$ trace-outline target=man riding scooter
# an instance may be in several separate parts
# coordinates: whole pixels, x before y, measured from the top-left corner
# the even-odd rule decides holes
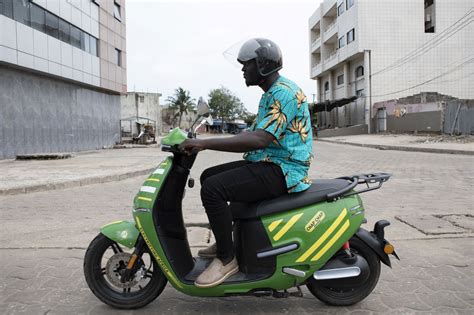
[[[212,150],[232,152],[245,152],[243,160],[227,163],[206,169],[201,176],[201,198],[217,243],[197,253],[204,257],[215,257],[212,262],[195,281],[196,287],[207,288],[217,286],[238,271],[239,267],[233,247],[232,234],[232,215],[227,202],[236,202],[253,203],[268,199],[272,199],[284,194],[306,191],[311,183],[307,176],[312,158],[312,134],[309,110],[304,93],[296,84],[282,76],[278,72],[282,67],[282,56],[280,48],[273,42],[267,39],[257,38],[246,41],[240,49],[237,60],[242,64],[243,75],[247,86],[259,86],[264,92],[261,98],[256,119],[248,131],[229,138],[197,139],[187,139],[179,147],[189,153],[208,149]]]

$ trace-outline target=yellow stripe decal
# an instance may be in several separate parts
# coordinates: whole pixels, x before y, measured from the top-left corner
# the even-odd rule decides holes
[[[271,223],[268,228],[270,232],[274,232],[272,231],[275,230],[275,228],[284,220],[282,219],[278,220],[277,220]]]
[[[349,220],[346,220],[342,227],[325,246],[311,259],[311,261],[315,261],[320,259],[328,250],[328,249],[332,247],[334,243],[338,240],[345,231],[349,228],[350,224]]]
[[[339,225],[347,214],[347,211],[345,207],[341,213],[330,227],[306,252],[295,261],[298,262],[303,262],[321,246],[332,233]]]
[[[142,197],[138,197],[139,200],[147,201],[151,202],[153,200],[150,198]]]
[[[294,224],[300,219],[303,214],[304,213],[299,213],[301,214],[294,215],[281,229],[273,238],[276,241],[278,241]]]
[[[160,182],[160,179],[154,178],[149,178],[145,181],[158,182]]]

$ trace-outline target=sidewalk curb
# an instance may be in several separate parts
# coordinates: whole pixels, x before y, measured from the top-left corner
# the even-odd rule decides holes
[[[57,190],[76,187],[83,186],[100,183],[104,183],[117,181],[121,181],[129,178],[136,177],[148,174],[156,168],[156,167],[141,170],[119,174],[91,177],[63,182],[54,183],[48,184],[44,184],[34,185],[22,187],[18,187],[6,189],[0,189],[0,196],[8,196],[22,194],[26,194],[36,192],[40,192],[53,190]]]
[[[360,147],[364,147],[382,150],[410,151],[411,152],[435,153],[444,154],[453,154],[470,155],[474,155],[474,151],[447,149],[425,148],[415,147],[399,146],[387,145],[365,144],[332,140],[318,138],[316,141],[320,141],[325,142],[337,144],[357,146]]]

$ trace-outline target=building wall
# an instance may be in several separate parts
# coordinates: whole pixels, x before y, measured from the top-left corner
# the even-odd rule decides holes
[[[87,87],[40,75],[0,65],[0,141],[0,159],[6,159],[13,158],[18,154],[58,152],[66,152],[96,149],[113,145],[119,141],[120,95],[105,94]]]
[[[3,15],[0,15],[0,28],[2,31],[2,36],[0,36],[0,62],[12,64],[31,69],[52,75],[96,86],[100,86],[100,76],[99,57],[93,55],[85,51],[66,43],[26,25],[16,21]],[[42,6],[50,12],[55,13],[59,13],[59,8],[67,6],[68,12],[75,12],[72,16],[79,16],[73,19],[69,13],[69,22],[83,30],[87,29],[90,32],[97,28],[98,33],[98,22],[70,4],[65,1],[58,2],[55,6],[50,5],[46,7],[46,1],[35,1],[38,5]],[[81,16],[89,22],[79,23],[82,19]],[[63,16],[67,14],[63,8]],[[51,4],[56,1],[47,1]],[[75,22],[77,18],[79,22]]]
[[[121,97],[121,119],[123,119],[137,116],[154,120],[156,123],[157,135],[161,134],[162,126],[162,122],[160,100],[161,94],[156,93],[130,92]],[[130,127],[124,121],[123,124],[124,131],[129,131]],[[134,124],[132,124],[132,128],[135,128]],[[137,132],[135,129],[133,132]],[[141,121],[145,122],[144,120]]]
[[[99,19],[99,23],[100,41],[99,45],[100,49],[99,55],[100,59],[101,87],[119,92],[123,94],[127,93],[127,83],[126,70],[127,66],[126,31],[125,0],[100,0]],[[120,7],[120,20],[114,16],[114,6],[116,2]],[[120,65],[117,64],[116,50],[120,50]]]
[[[462,99],[474,99],[474,93],[472,75],[474,68],[472,57],[474,53],[473,26],[471,22],[474,14],[470,1],[460,0],[435,0],[435,33],[426,33],[424,22],[426,13],[423,0],[404,0],[400,1],[378,0],[354,0],[354,5],[336,18],[337,37],[346,36],[351,27],[355,27],[355,41],[337,50],[333,58],[329,60],[324,58],[331,46],[325,44],[326,25],[324,14],[343,2],[342,0],[325,0],[309,19],[310,38],[316,44],[318,39],[314,31],[315,25],[320,25],[320,46],[310,44],[310,54],[320,49],[322,58],[318,65],[314,64],[315,58],[311,58],[311,78],[323,82],[317,84],[320,100],[339,98],[355,95],[357,90],[364,90],[361,98],[357,102],[365,102],[365,108],[359,104],[359,110],[363,110],[364,118],[362,123],[370,123],[368,112],[373,119],[377,112],[372,109],[372,104],[389,99],[393,99],[424,92],[436,92]],[[333,127],[344,125],[353,120],[344,116],[343,109],[338,109],[332,121],[326,125]],[[346,88],[342,88],[336,84],[337,76],[345,63],[349,68]],[[354,73],[357,65],[364,65],[365,76],[355,80]],[[324,88],[324,82],[332,78],[332,90],[325,92],[319,89]],[[461,19],[461,24],[452,25]],[[353,107],[349,112],[357,115],[361,113],[353,113]]]
[[[97,87],[101,87],[109,93],[126,93],[127,89],[126,84],[126,45],[125,0],[35,0],[31,3],[27,0],[3,0],[11,3],[20,3],[26,7],[38,6],[81,31],[81,36],[87,35],[98,39],[97,53],[90,52],[86,48],[82,49],[48,34],[44,31],[40,31],[20,21],[16,17],[6,16],[4,12],[0,12],[0,28],[2,32],[0,39],[0,62],[16,65],[51,75]],[[118,18],[114,13],[114,7],[120,8],[120,14]],[[120,58],[117,58],[117,51],[120,51]]]
[[[126,55],[125,0],[2,0],[0,11],[0,125],[1,137],[0,158],[14,158],[16,154],[44,152],[75,151],[94,149],[115,144],[119,139],[120,125],[120,93],[126,93]],[[46,27],[49,16],[49,21],[55,21],[56,27]],[[79,42],[71,40],[73,34],[78,34]],[[117,59],[116,49],[121,51],[120,60]],[[37,20],[30,20],[34,15]]]

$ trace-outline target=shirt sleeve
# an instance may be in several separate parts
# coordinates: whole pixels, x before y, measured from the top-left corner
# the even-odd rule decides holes
[[[298,108],[297,99],[290,90],[280,89],[271,94],[266,106],[263,118],[257,122],[255,129],[261,129],[273,135],[277,139],[284,133],[289,123],[296,116]]]

